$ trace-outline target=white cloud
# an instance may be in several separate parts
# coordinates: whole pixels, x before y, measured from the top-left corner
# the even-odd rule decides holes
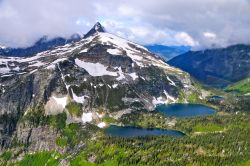
[[[190,35],[185,32],[181,32],[177,34],[176,33],[175,37],[178,42],[183,45],[197,46],[198,44],[199,43],[195,41]]]
[[[142,27],[138,26],[136,27],[131,27],[129,28],[132,33],[137,35],[138,36],[144,37],[150,34],[149,28],[148,30],[146,27]]]
[[[205,32],[203,33],[204,37],[205,37],[209,39],[216,39],[216,37],[217,37],[215,33],[211,32]]]
[[[69,37],[74,32],[86,33],[93,24],[98,20],[103,23],[106,29],[111,32],[117,34],[141,44],[158,44],[173,45],[188,44],[197,47],[208,47],[215,43],[217,46],[225,46],[237,43],[245,43],[249,42],[250,30],[250,5],[249,0],[188,0],[190,1],[182,0],[156,0],[145,0],[104,0],[100,1],[96,0],[89,1],[85,0],[40,0],[36,1],[32,0],[2,0],[0,3],[0,44],[12,46],[25,46],[30,45],[42,35]]]

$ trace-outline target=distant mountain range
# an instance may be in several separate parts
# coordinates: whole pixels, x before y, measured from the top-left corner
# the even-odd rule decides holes
[[[39,39],[35,44],[29,47],[19,48],[14,48],[2,46],[0,44],[0,56],[5,56],[24,57],[31,56],[37,54],[37,53],[52,49],[56,47],[71,43],[80,41],[81,39],[90,37],[92,35],[96,32],[105,32],[105,30],[103,26],[98,22],[99,23],[96,23],[95,29],[91,29],[87,34],[83,35],[81,35],[77,33],[73,34],[70,38],[57,37],[52,39],[48,39],[48,36],[44,36]]]
[[[211,49],[202,51],[190,51],[184,54],[178,56],[168,61],[168,64],[172,65],[190,73],[194,77],[208,85],[216,87],[224,87],[230,84],[241,80],[246,78],[250,76],[250,45],[237,44],[226,48]]]
[[[78,33],[74,34],[69,38],[57,37],[52,39],[48,39],[48,36],[44,36],[38,40],[35,44],[29,47],[21,48],[20,48],[0,47],[0,55],[3,56],[7,56],[24,57],[31,56],[36,54],[37,53],[44,51],[60,46],[70,43],[80,41],[82,37]]]
[[[189,46],[173,46],[157,45],[146,45],[145,47],[150,51],[160,56],[166,60],[166,61],[171,59],[179,55],[186,53],[186,52],[190,51],[191,47]]]
[[[2,46],[0,44],[0,56],[5,56],[24,57],[31,56],[36,54],[37,53],[51,49],[60,46],[70,43],[79,41],[83,38],[87,38],[97,31],[100,32],[105,32],[105,30],[103,26],[99,23],[97,23],[95,27],[97,29],[92,29],[87,33],[85,35],[81,35],[76,33],[74,34],[69,38],[58,37],[50,39],[46,36],[41,37],[34,45],[27,47],[14,48]],[[192,47],[186,46],[175,46],[155,45],[146,45],[145,47],[150,51],[160,56],[167,61],[168,60],[178,55],[188,52],[191,48]]]

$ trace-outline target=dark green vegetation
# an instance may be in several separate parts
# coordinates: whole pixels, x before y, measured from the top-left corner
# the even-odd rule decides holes
[[[224,129],[222,126],[214,124],[210,123],[212,124],[206,124],[200,123],[202,124],[199,124],[194,127],[193,127],[192,131],[195,132],[216,132],[223,131]]]
[[[33,154],[29,154],[25,155],[23,160],[18,163],[19,166],[37,166],[44,165],[51,166],[58,165],[58,162],[61,155],[59,153],[55,152],[49,152],[43,151],[45,152],[40,152]]]
[[[3,166],[7,165],[8,161],[10,160],[12,156],[12,152],[8,151],[5,152],[0,155],[0,165],[5,165]]]
[[[101,136],[100,138],[96,138],[93,142],[88,142],[85,149],[72,159],[71,164],[74,165],[84,165],[93,162],[92,165],[103,165],[107,164],[120,165],[234,165],[247,163],[250,158],[250,143],[249,139],[250,129],[250,114],[246,112],[240,113],[227,113],[223,112],[216,115],[205,117],[182,119],[177,120],[175,128],[186,132],[189,135],[181,138],[158,136],[160,137],[132,138],[124,138]],[[157,119],[156,123],[163,127],[167,127],[164,123],[167,119],[161,118],[160,114],[146,113],[139,113],[132,117],[128,117],[123,120],[130,123],[137,126],[148,126],[153,121]]]
[[[43,115],[43,110],[40,106],[34,111],[27,114],[22,120],[36,126],[49,126],[58,131],[61,135],[54,139],[57,146],[68,150],[61,154],[59,152],[49,151],[44,151],[32,153],[24,153],[22,160],[18,162],[16,159],[20,154],[13,151],[7,151],[0,156],[0,165],[57,165],[61,162],[64,161],[73,166],[98,165],[160,165],[191,165],[189,166],[210,165],[215,166],[219,165],[248,166],[250,159],[250,98],[246,96],[242,96],[222,93],[226,100],[222,103],[212,103],[202,102],[213,106],[218,109],[217,113],[213,115],[201,117],[181,118],[167,117],[159,112],[149,112],[145,110],[139,110],[130,114],[123,115],[120,119],[116,120],[108,115],[104,116],[102,121],[109,123],[123,124],[129,126],[148,128],[157,128],[177,130],[184,132],[187,135],[182,137],[157,136],[133,138],[111,137],[105,135],[104,130],[90,124],[83,125],[79,123],[66,124],[66,113],[50,116]],[[77,106],[68,104],[67,108],[77,108]]]
[[[66,124],[65,122],[67,117],[66,114],[67,113],[60,113],[62,114],[54,115],[49,117],[49,125],[55,128],[55,129],[59,129],[60,130],[64,128],[65,128]]]
[[[75,103],[76,102],[72,102],[70,103],[69,103],[66,107],[69,112],[71,115],[72,116],[80,117],[82,114],[81,104]]]
[[[95,160],[96,165],[100,165],[106,163],[113,163],[116,165],[171,165],[199,165],[203,164],[212,165],[228,165],[246,162],[250,155],[248,150],[250,147],[247,136],[250,134],[249,130],[245,131],[239,131],[237,129],[226,132],[228,133],[215,133],[203,135],[199,135],[192,137],[177,138],[167,137],[154,137],[131,139],[111,137],[89,143],[86,149],[76,156],[76,158],[71,161],[72,165],[83,164],[90,161],[91,155]],[[239,142],[235,142],[235,140],[239,140]]]

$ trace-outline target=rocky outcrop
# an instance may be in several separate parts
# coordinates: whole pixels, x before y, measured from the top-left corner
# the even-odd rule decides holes
[[[41,126],[37,127],[29,126],[24,126],[20,125],[17,129],[17,133],[16,137],[18,142],[25,145],[29,145],[29,150],[30,152],[39,151],[57,151],[61,153],[64,153],[66,149],[60,147],[56,145],[56,138],[60,136],[60,133],[54,129],[49,127],[50,126]]]

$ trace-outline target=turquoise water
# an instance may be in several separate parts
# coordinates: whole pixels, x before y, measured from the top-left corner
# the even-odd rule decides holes
[[[105,133],[110,136],[127,137],[138,137],[155,136],[163,135],[168,136],[172,136],[177,137],[184,136],[185,134],[179,131],[173,130],[169,130],[153,128],[151,129],[142,128],[130,127],[126,127],[111,125],[111,126],[105,129]]]
[[[183,117],[189,117],[200,116],[204,116],[211,115],[215,113],[215,109],[212,108],[204,105],[198,104],[168,104],[166,105],[160,105],[156,107],[156,111],[158,111],[166,115],[166,116]]]

